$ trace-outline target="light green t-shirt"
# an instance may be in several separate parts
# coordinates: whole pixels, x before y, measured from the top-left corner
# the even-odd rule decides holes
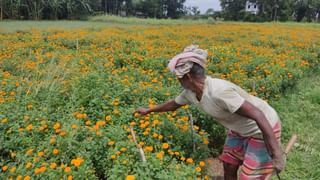
[[[231,82],[225,80],[213,78],[207,76],[205,80],[204,88],[202,97],[200,101],[196,98],[196,94],[190,90],[184,89],[182,93],[175,98],[176,103],[183,105],[188,104],[192,104],[196,106],[216,119],[220,123],[227,128],[236,132],[243,136],[261,135],[261,132],[255,121],[246,117],[239,115],[235,113],[246,100],[255,106],[263,112],[272,127],[280,120],[276,112],[268,103],[261,99],[257,97],[251,95],[245,91],[240,87],[236,85]]]

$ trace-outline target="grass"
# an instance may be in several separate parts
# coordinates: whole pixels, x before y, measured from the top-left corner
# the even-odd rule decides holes
[[[89,20],[90,21],[106,22],[111,23],[127,24],[146,25],[167,25],[186,24],[198,24],[211,23],[207,20],[203,19],[196,20],[186,19],[163,19],[147,18],[127,17],[122,17],[110,15],[101,15],[103,16],[98,16],[90,17]]]
[[[285,95],[279,100],[272,103],[279,113],[282,120],[283,135],[284,143],[286,144],[292,133],[298,133],[298,139],[287,159],[287,166],[281,175],[282,179],[318,179],[320,176],[320,155],[319,151],[320,147],[320,141],[318,140],[320,136],[320,131],[319,133],[320,125],[319,121],[320,113],[320,76],[318,73],[316,76],[305,78],[300,81],[295,89]]]
[[[89,17],[87,21],[73,20],[44,20],[40,21],[24,20],[26,21],[8,20],[0,21],[0,33],[9,33],[17,31],[27,31],[33,29],[39,29],[43,30],[54,29],[74,29],[78,28],[91,29],[98,29],[110,27],[116,27],[139,26],[145,26],[168,25],[175,25],[198,24],[211,24],[222,23],[241,24],[245,23],[249,25],[254,25],[258,23],[240,22],[226,21],[224,22],[216,21],[212,19],[202,19],[198,20],[186,19],[160,19],[148,18],[126,17],[122,17],[110,15],[102,15],[98,16]],[[320,23],[307,23],[285,22],[267,22],[263,23],[258,24],[264,24],[268,26],[279,25],[290,26],[294,27],[296,26],[305,27],[320,28]]]

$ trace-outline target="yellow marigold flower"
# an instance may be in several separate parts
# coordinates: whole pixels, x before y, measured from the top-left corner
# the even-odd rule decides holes
[[[67,166],[66,168],[65,166],[64,172],[67,173],[71,172],[71,168]]]
[[[96,126],[103,126],[107,123],[104,121],[97,121],[96,124]]]
[[[51,169],[55,169],[57,166],[57,164],[55,163],[51,163],[50,166]]]
[[[3,124],[8,122],[8,120],[9,119],[5,118],[1,120],[1,124],[2,122]]]
[[[73,129],[77,129],[79,127],[75,124],[72,124],[71,128]]]
[[[155,132],[153,135],[154,138],[157,138],[158,136],[157,132],[156,134]]]
[[[162,151],[158,153],[157,152],[156,157],[161,160],[163,159],[164,152]]]
[[[119,114],[121,112],[117,109],[114,109],[113,112],[115,114]]]
[[[72,180],[73,178],[72,174],[71,176],[70,174],[67,178],[67,180]]]
[[[163,139],[163,137],[164,136],[160,135],[158,137],[159,140]]]
[[[120,151],[122,152],[124,152],[128,149],[126,148],[121,148]]]
[[[130,126],[135,126],[136,124],[136,122],[132,122],[131,121]]]
[[[113,141],[109,141],[108,144],[110,146],[114,145],[116,143]]]
[[[156,125],[160,124],[160,121],[157,119],[153,121],[152,126],[156,126]]]
[[[30,119],[30,116],[26,115],[23,117],[24,122],[25,121],[26,121]]]
[[[196,172],[201,172],[201,168],[200,167],[196,167]]]
[[[20,175],[19,174],[16,178],[16,180],[22,180],[23,177]]]
[[[191,158],[187,158],[186,162],[189,164],[192,164],[193,163],[193,159]]]
[[[122,153],[119,151],[118,151],[114,154],[119,155]]]
[[[135,180],[135,176],[133,175],[127,175],[126,178],[126,180]]]
[[[32,163],[30,162],[29,161],[26,165],[26,169],[28,169],[32,167]]]
[[[16,170],[16,166],[13,166],[10,170],[11,173],[14,173]]]
[[[116,159],[116,155],[111,155],[111,159]]]
[[[177,151],[173,153],[176,155],[177,156],[181,155],[180,154],[180,152]]]
[[[205,162],[204,161],[200,161],[199,164],[200,167],[204,167],[205,166]]]
[[[51,145],[55,143],[56,142],[56,138],[55,137],[51,137],[49,142]]]
[[[34,174],[40,174],[41,173],[40,168],[35,168],[34,170]]]
[[[54,149],[53,152],[54,155],[58,155],[59,154],[59,150],[58,149]]]
[[[162,148],[164,149],[168,149],[169,148],[169,144],[167,143],[163,143]]]
[[[181,161],[185,161],[185,157],[181,157],[180,159]]]
[[[40,157],[42,157],[44,154],[45,153],[41,151],[39,152],[38,152],[37,156]]]
[[[65,168],[65,165],[62,163],[61,162],[60,168],[63,169]]]
[[[71,160],[71,164],[77,167],[81,165],[84,161],[81,157],[76,157],[78,158],[74,159]]]
[[[24,177],[24,180],[30,180],[30,176],[28,175]]]
[[[153,147],[151,146],[147,146],[143,149],[147,152],[152,152],[153,151]]]
[[[46,171],[46,167],[45,166],[41,166],[43,167],[40,167],[40,173],[44,173]]]
[[[109,121],[113,118],[109,115],[105,117],[106,122],[107,121]]]
[[[85,123],[85,125],[90,126],[91,125],[91,121],[89,120],[88,119]]]

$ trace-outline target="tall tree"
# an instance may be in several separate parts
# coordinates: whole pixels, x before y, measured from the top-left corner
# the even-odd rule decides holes
[[[221,5],[225,20],[240,20],[243,18],[244,14],[245,7],[246,3],[246,0],[220,0],[220,5]]]

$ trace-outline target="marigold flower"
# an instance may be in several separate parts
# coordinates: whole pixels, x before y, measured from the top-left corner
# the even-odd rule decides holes
[[[76,157],[78,158],[74,159],[71,160],[71,164],[77,167],[81,165],[84,161],[81,157]]]
[[[114,145],[116,143],[113,141],[109,141],[108,144],[110,146]]]
[[[64,172],[67,173],[71,172],[71,167],[67,167],[69,166],[65,167]]]
[[[2,171],[4,172],[7,171],[8,167],[8,165],[7,167],[6,165],[2,167]]]
[[[168,149],[169,148],[169,144],[167,143],[163,143],[162,148],[164,149]]]
[[[55,163],[51,163],[50,166],[51,169],[55,169],[57,166],[57,164]]]
[[[109,115],[105,117],[105,120],[108,121],[112,120],[112,117]]]
[[[196,167],[195,171],[196,169],[196,172],[201,172],[201,168],[200,167]]]
[[[189,164],[192,164],[193,163],[193,159],[191,158],[187,158],[186,162]]]
[[[126,180],[135,180],[135,176],[133,175],[127,175],[126,178]]]
[[[54,155],[58,155],[59,154],[59,150],[58,149],[54,149],[53,152]]]
[[[28,169],[32,167],[32,163],[31,162],[27,162],[25,167],[27,168],[25,169]]]
[[[205,166],[205,162],[204,161],[200,161],[199,164],[200,167],[204,167]]]

